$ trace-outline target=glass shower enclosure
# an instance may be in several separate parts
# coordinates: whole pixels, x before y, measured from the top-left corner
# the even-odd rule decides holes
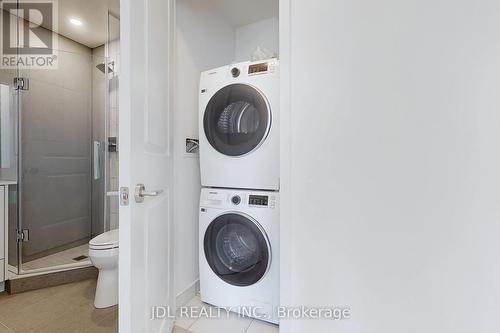
[[[31,68],[21,67],[0,69],[0,114],[1,178],[12,180],[9,186],[8,257],[9,269],[14,274],[34,273],[80,267],[90,265],[87,242],[93,237],[109,229],[106,189],[107,185],[107,173],[106,154],[108,147],[107,119],[109,111],[109,91],[108,86],[111,64],[106,55],[106,45],[92,49],[57,34],[57,66],[53,68]],[[22,18],[16,18],[19,30],[25,23]]]

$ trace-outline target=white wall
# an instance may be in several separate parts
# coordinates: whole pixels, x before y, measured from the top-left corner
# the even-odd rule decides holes
[[[275,55],[279,55],[279,25],[278,18],[275,17],[262,20],[250,24],[237,27],[235,33],[235,61],[238,62],[251,60],[253,54],[257,47],[260,47],[267,50]]]
[[[492,0],[472,1],[316,0],[309,1],[281,0],[282,15],[291,13],[291,39],[282,34],[281,60],[284,66],[290,65],[291,71],[283,76],[283,105],[282,130],[282,207],[283,245],[282,296],[284,304],[318,306],[351,306],[353,319],[342,322],[306,320],[282,323],[281,332],[422,333],[497,332],[500,326],[500,204],[500,42],[500,2]]]
[[[185,153],[185,138],[198,138],[198,90],[200,73],[209,69],[225,65],[233,61],[234,55],[234,29],[211,11],[211,8],[202,2],[194,0],[177,1],[176,70],[174,111],[175,173],[174,221],[175,231],[175,292],[180,294],[195,284],[199,277],[198,266],[198,213],[199,209],[200,181],[199,160],[197,155],[193,156]]]

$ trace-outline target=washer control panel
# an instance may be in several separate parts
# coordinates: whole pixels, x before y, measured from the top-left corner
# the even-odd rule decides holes
[[[269,198],[268,196],[260,195],[249,195],[249,205],[254,206],[268,206]]]
[[[278,204],[279,194],[274,192],[269,192],[267,193],[263,191],[258,192],[225,190],[215,189],[209,188],[211,189],[202,189],[200,200],[200,206],[204,209],[210,208],[225,209],[244,209],[244,207],[258,209],[276,209]]]

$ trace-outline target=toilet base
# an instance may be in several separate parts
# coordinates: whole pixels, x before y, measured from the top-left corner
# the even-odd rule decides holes
[[[98,275],[94,304],[96,308],[106,308],[118,304],[118,258],[119,250],[118,248],[106,249],[97,249],[89,248],[89,256],[95,267],[99,270]]]
[[[99,270],[98,278],[97,283],[95,295],[94,306],[97,308],[105,308],[113,306],[118,304],[118,269],[117,268],[113,269],[105,269]]]

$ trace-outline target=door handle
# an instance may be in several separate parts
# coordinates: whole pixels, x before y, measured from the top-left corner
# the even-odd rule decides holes
[[[164,190],[146,191],[145,189],[145,185],[143,184],[137,184],[135,188],[135,200],[138,204],[143,202],[145,197],[152,197],[159,196],[163,191]]]

